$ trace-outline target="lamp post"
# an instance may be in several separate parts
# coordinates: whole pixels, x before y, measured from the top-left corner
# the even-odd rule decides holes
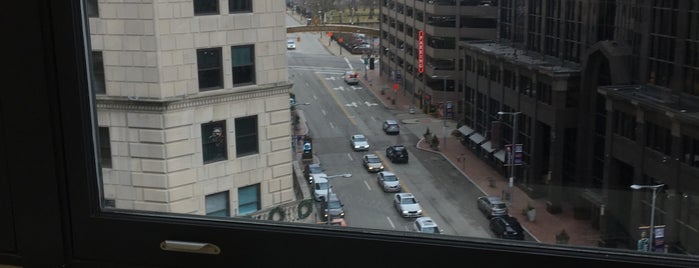
[[[512,142],[510,147],[509,162],[510,166],[509,167],[509,172],[508,195],[508,201],[512,202],[513,198],[512,197],[512,189],[514,181],[515,173],[515,169],[514,156],[516,143],[517,129],[517,120],[518,116],[522,112],[505,112],[499,111],[497,115],[505,115],[505,114],[513,116],[512,133]]]
[[[653,190],[652,196],[651,209],[651,213],[649,229],[650,241],[649,246],[647,250],[653,252],[655,248],[655,241],[654,243],[655,235],[654,217],[655,207],[655,203],[657,194],[657,190],[666,184],[648,185],[642,185],[634,184],[629,187],[634,190],[646,189],[647,188]]]
[[[437,79],[442,78],[443,80],[443,136],[444,146],[446,147],[447,143],[446,142],[447,133],[446,112],[446,98],[447,78],[449,78],[449,76],[440,76],[435,75],[431,76],[433,79]]]
[[[326,190],[326,197],[325,197],[327,216],[326,223],[327,225],[331,225],[331,214],[329,204],[330,206],[329,195],[331,191],[331,188],[329,179],[332,178],[339,177],[343,177],[348,178],[352,176],[352,174],[348,173],[344,173],[346,174],[342,174],[327,176],[323,177],[323,178],[328,179],[328,186]]]

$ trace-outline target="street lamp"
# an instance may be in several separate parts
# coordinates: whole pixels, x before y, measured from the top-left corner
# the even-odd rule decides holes
[[[447,79],[450,76],[441,76],[434,75],[430,76],[434,79],[437,79],[442,78],[443,80],[443,135],[444,147],[446,147],[447,128],[446,117],[447,108],[446,105],[446,97]]]
[[[508,201],[512,202],[513,198],[512,197],[512,189],[514,181],[515,171],[514,155],[516,143],[517,129],[517,120],[518,116],[522,112],[507,112],[499,111],[498,115],[513,115],[512,133],[512,137],[510,149],[509,160],[509,173],[508,196]]]
[[[329,202],[330,196],[329,196],[331,189],[330,182],[328,179],[328,186],[326,189],[326,194],[325,198],[327,215],[326,223],[327,225],[331,225],[331,214],[329,204],[330,206],[330,200]],[[348,173],[344,173],[346,174],[341,174],[328,176],[322,177],[320,178],[331,179],[329,178],[343,177],[348,178],[352,176],[352,174]]]
[[[655,203],[658,189],[665,186],[665,184],[651,185],[642,185],[634,184],[629,187],[634,190],[638,190],[648,188],[653,190],[652,200],[651,205],[651,213],[649,230],[650,240],[648,251],[653,252],[655,248],[655,244],[654,240],[655,238],[654,221]]]

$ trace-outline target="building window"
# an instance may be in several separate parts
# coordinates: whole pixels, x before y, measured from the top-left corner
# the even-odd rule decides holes
[[[99,10],[98,1],[96,0],[87,0],[86,2],[85,0],[86,10],[87,16],[90,18],[95,18],[99,17]]]
[[[207,195],[206,194],[205,201],[206,216],[226,217],[230,217],[229,208],[229,191],[225,191],[217,193],[213,194]]]
[[[206,49],[197,49],[197,62],[199,86],[199,91],[205,91],[223,88],[223,74],[221,54],[221,48],[206,48]]]
[[[103,58],[103,51],[92,51],[92,85],[94,94],[106,94],[105,83],[105,76]]]
[[[649,122],[646,122],[646,143],[647,147],[670,156],[671,150],[672,139],[670,130],[667,128],[659,126]]]
[[[235,119],[236,152],[237,157],[254,154],[258,153],[258,146],[257,119],[257,115],[239,118]]]
[[[99,127],[99,132],[100,164],[102,168],[112,168],[112,163],[111,148],[109,131],[109,127]]]
[[[231,47],[231,59],[232,65],[233,83],[233,87],[245,85],[254,84],[255,82],[255,74],[254,67],[255,69],[254,58],[254,45],[245,45],[243,46],[237,46]]]
[[[260,197],[259,184],[243,187],[238,189],[238,204],[239,202],[238,213],[240,215],[244,215],[252,213],[257,211],[261,209],[260,202]]]
[[[227,159],[227,153],[226,130],[225,121],[217,121],[204,124],[201,127],[202,147],[203,161],[205,164],[219,161]]]
[[[252,0],[230,0],[228,1],[229,5],[229,13],[235,13],[252,12]]]
[[[620,111],[614,111],[613,124],[613,133],[627,138],[635,141],[636,118],[633,116]]]
[[[208,15],[219,14],[218,0],[195,0],[193,1],[194,9],[194,15]]]

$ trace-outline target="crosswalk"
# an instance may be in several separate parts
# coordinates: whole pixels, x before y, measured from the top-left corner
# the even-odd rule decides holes
[[[325,67],[303,66],[289,66],[289,69],[300,71],[310,71],[314,72],[318,74],[328,75],[323,78],[330,81],[342,80],[342,76],[347,69],[341,68]],[[340,86],[332,88],[335,91],[352,91],[364,89],[362,86],[347,85],[349,86]],[[352,107],[367,106],[369,107],[376,106],[379,104],[366,101],[364,103],[359,103],[355,102],[344,104],[344,106],[348,107]]]

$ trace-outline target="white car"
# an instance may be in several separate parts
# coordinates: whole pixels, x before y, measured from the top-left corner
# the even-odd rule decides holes
[[[290,39],[288,40],[287,41],[287,48],[288,50],[292,50],[296,49],[296,44],[294,40]]]
[[[344,82],[348,84],[349,85],[357,85],[359,82],[359,75],[357,72],[353,71],[346,71],[343,77]]]
[[[392,172],[388,171],[382,171],[377,174],[377,182],[384,192],[400,192],[401,190],[401,186],[399,178]]]
[[[353,150],[356,151],[365,151],[369,150],[370,146],[366,137],[362,134],[355,134],[350,137],[350,144]]]
[[[438,234],[443,233],[443,230],[429,217],[418,217],[413,223],[413,229],[417,232]]]
[[[418,201],[413,194],[409,193],[395,193],[393,202],[395,207],[402,217],[420,217],[423,215],[423,211]]]
[[[315,176],[313,183],[313,197],[315,201],[322,201],[326,200],[327,195],[331,192],[329,182],[326,175],[323,172],[322,175],[313,174],[314,178]]]

